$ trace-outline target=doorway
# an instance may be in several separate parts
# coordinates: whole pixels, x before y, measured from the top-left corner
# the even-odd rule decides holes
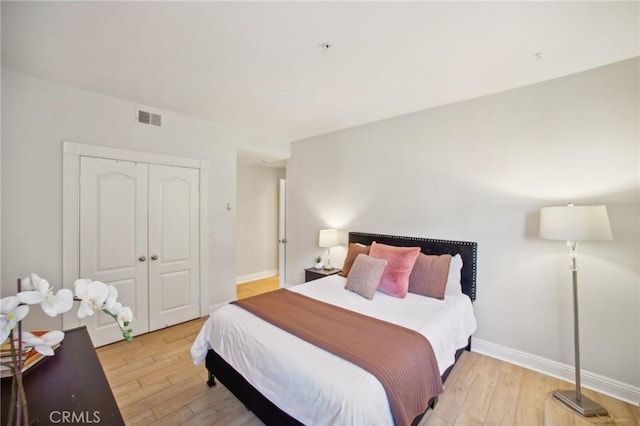
[[[284,210],[285,206],[284,191],[285,165],[284,161],[266,161],[260,155],[246,152],[238,152],[236,184],[236,283],[240,284],[277,276],[279,282],[284,280],[283,268],[285,263],[284,251],[285,231]]]

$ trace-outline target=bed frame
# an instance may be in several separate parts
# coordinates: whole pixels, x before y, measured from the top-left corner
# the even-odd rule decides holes
[[[355,232],[349,232],[349,242],[369,245],[373,242],[397,246],[420,247],[423,253],[437,255],[444,254],[461,255],[463,262],[461,273],[461,285],[463,293],[469,296],[473,302],[476,298],[477,243],[471,242],[396,236]],[[205,364],[209,372],[209,379],[207,383],[210,387],[216,385],[215,377],[228,389],[251,411],[267,425],[303,425],[299,421],[284,412],[266,398],[213,350],[209,350],[207,355]],[[471,350],[471,338],[469,338],[468,346],[457,351],[455,355],[456,362],[464,350]],[[455,363],[446,370],[442,376],[443,383],[455,365]],[[421,413],[411,424],[417,425],[425,413]],[[429,406],[433,407],[437,401],[437,397],[431,401]]]

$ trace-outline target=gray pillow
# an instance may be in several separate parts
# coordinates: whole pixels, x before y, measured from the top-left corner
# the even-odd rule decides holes
[[[352,291],[367,299],[372,299],[378,287],[387,263],[386,259],[373,258],[364,254],[358,254],[351,268],[346,281],[345,289]]]

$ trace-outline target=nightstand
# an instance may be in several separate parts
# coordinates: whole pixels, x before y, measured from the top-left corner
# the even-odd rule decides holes
[[[339,268],[334,268],[330,270],[310,268],[305,268],[305,282],[307,282],[325,277],[339,273],[342,270]]]

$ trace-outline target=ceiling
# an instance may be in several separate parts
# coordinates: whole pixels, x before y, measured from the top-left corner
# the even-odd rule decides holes
[[[639,55],[639,2],[177,2],[1,2],[2,66],[38,77],[237,128],[249,135],[253,145],[244,148],[282,158],[293,141],[361,124],[514,88],[586,70]]]

